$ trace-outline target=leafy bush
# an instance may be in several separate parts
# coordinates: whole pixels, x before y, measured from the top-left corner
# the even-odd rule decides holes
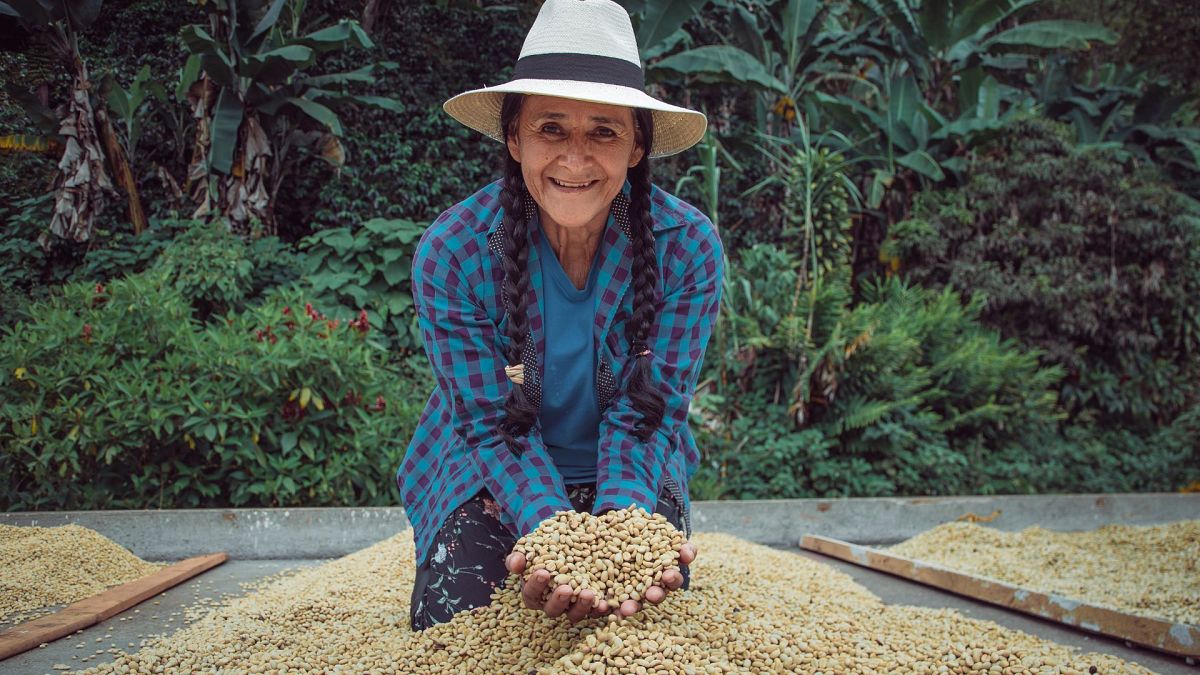
[[[247,254],[245,246],[220,222],[209,224],[197,220],[173,240],[156,261],[155,266],[163,271],[167,278],[193,307],[199,320],[204,321],[212,314],[221,315],[238,306],[245,297],[254,264]]]
[[[1074,149],[1067,141],[1067,128],[1042,120],[1027,120],[1014,125],[998,143],[972,154],[969,184],[959,190],[921,195],[912,218],[893,227],[886,249],[902,262],[905,275],[923,285],[988,297],[980,318],[987,324],[1044,352],[1048,361],[1063,366],[1062,400],[1070,413],[1081,421],[1128,427],[1143,436],[1168,424],[1200,399],[1200,318],[1195,303],[1200,294],[1200,218],[1187,199],[1145,172],[1119,162],[1109,148]]]
[[[981,298],[974,298],[964,307],[954,291],[933,292],[890,279],[864,285],[862,303],[851,309],[846,288],[831,284],[808,294],[797,285],[799,263],[787,252],[761,245],[744,252],[738,265],[728,267],[722,319],[706,362],[705,389],[697,396],[694,409],[708,454],[700,485],[718,495],[740,498],[972,493],[994,489],[980,469],[996,455],[1038,445],[1055,433],[1058,414],[1055,391],[1062,371],[1038,365],[1038,355],[980,325]],[[809,315],[807,298],[815,298],[816,310]]]
[[[148,226],[140,235],[134,235],[131,230],[117,232],[94,242],[95,248],[88,252],[82,262],[70,274],[68,281],[105,283],[126,276],[140,273],[151,267],[163,252],[171,246],[176,237],[185,234],[191,221],[150,218]]]
[[[395,504],[393,474],[413,430],[425,399],[405,395],[424,389],[405,382],[419,376],[411,359],[400,371],[384,367],[384,355],[366,339],[360,322],[348,326],[305,310],[306,296],[296,288],[270,293],[262,306],[206,327],[193,321],[187,300],[160,269],[111,283],[100,292],[94,285],[68,284],[62,296],[29,307],[31,318],[0,334],[0,472],[7,477],[0,510]]]
[[[248,244],[230,232],[225,222],[179,221],[172,224],[182,230],[168,244],[152,266],[164,272],[169,280],[193,306],[196,318],[204,321],[213,315],[221,315],[244,306],[259,293],[273,286],[284,284],[298,278],[297,257],[275,237],[263,237]]]
[[[353,317],[364,307],[370,326],[383,331],[387,347],[405,353],[423,353],[411,292],[411,264],[416,244],[425,228],[411,221],[380,219],[370,219],[352,232],[350,228],[324,230],[308,237],[300,242],[305,277],[325,306],[334,307],[340,304],[339,313]]]

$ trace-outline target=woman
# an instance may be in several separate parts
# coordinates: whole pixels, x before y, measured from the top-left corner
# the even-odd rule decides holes
[[[645,94],[640,60],[628,14],[611,0],[546,0],[528,35],[510,83],[457,95],[443,106],[458,121],[504,143],[505,176],[441,215],[422,236],[413,260],[413,292],[424,342],[437,382],[396,479],[414,529],[418,567],[410,617],[415,631],[450,619],[455,612],[483,605],[509,572],[525,572],[525,558],[511,551],[516,540],[561,509],[600,513],[633,505],[662,514],[690,537],[686,483],[700,459],[686,416],[719,306],[724,251],[715,228],[701,212],[651,184],[649,158],[681,152],[702,138],[706,124],[703,114],[661,102]],[[550,574],[536,569],[521,588],[527,606],[575,621],[616,611],[627,617],[642,608],[632,599],[612,608],[586,590],[572,603],[570,586],[556,587],[543,605]],[[697,554],[690,542],[680,550],[681,569],[668,570],[644,598],[653,604],[687,583],[687,566]]]

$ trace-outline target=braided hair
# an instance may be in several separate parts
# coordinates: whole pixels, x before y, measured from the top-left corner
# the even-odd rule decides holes
[[[663,396],[651,386],[650,355],[638,355],[647,348],[647,337],[656,317],[656,281],[658,270],[650,212],[651,172],[649,157],[653,141],[653,116],[649,110],[634,108],[634,118],[645,151],[639,163],[628,172],[631,188],[629,218],[634,277],[632,283],[635,292],[633,314],[626,323],[626,337],[634,363],[627,393],[634,407],[641,415],[635,435],[645,443],[662,422],[666,406]],[[510,345],[505,356],[509,364],[521,364],[529,329],[526,303],[531,283],[528,267],[529,231],[524,208],[526,189],[520,165],[504,147],[504,177],[500,200],[503,211],[505,281],[502,290],[511,308],[507,329]],[[536,420],[538,411],[528,399],[522,386],[512,386],[505,403],[505,417],[499,424],[500,433],[511,451],[519,455],[521,451],[516,439],[526,434]],[[517,133],[517,123],[524,98],[523,94],[506,94],[501,107],[500,123],[506,140]]]

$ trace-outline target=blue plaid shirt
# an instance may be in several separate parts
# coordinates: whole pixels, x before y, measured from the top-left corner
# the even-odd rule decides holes
[[[423,563],[437,531],[453,510],[485,487],[502,507],[501,521],[521,537],[557,511],[571,509],[562,478],[545,448],[539,421],[519,441],[523,449],[519,457],[508,449],[498,431],[511,381],[505,376],[508,310],[501,288],[504,280],[501,184],[498,180],[442,214],[422,235],[413,258],[412,288],[423,340],[437,382],[395,478],[414,532],[418,562]],[[632,369],[624,328],[634,300],[628,218],[629,183],[615,198],[598,253],[600,291],[594,322],[595,342],[598,346],[597,398],[602,410],[598,450],[596,512],[635,504],[653,513],[660,490],[669,490],[689,513],[687,482],[698,466],[700,455],[686,420],[708,342],[717,319],[724,269],[723,247],[715,227],[699,210],[658,188],[652,188],[651,212],[659,272],[655,290],[658,312],[647,337],[652,377],[666,401],[663,423],[645,443],[632,434],[640,417],[625,393]],[[542,232],[531,227],[528,267],[532,279],[526,305],[531,334],[523,352],[525,394],[540,407],[542,362],[545,351],[538,244]],[[526,218],[537,208],[527,195],[524,205]]]

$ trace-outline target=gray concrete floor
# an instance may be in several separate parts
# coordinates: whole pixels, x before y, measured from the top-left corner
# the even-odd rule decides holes
[[[112,660],[115,653],[136,651],[143,640],[160,635],[168,635],[186,625],[185,608],[201,608],[247,592],[246,585],[274,574],[321,564],[328,560],[231,560],[112,618],[75,634],[0,662],[0,675],[58,675],[53,666],[58,663],[78,670]],[[993,621],[999,624],[1084,650],[1108,653],[1139,664],[1164,675],[1189,675],[1200,671],[1185,664],[1183,660],[1146,650],[1129,647],[1117,641],[1098,638],[1045,621],[902,580],[895,577],[795,548],[797,554],[822,562],[844,572],[889,604],[952,608],[969,617]]]

